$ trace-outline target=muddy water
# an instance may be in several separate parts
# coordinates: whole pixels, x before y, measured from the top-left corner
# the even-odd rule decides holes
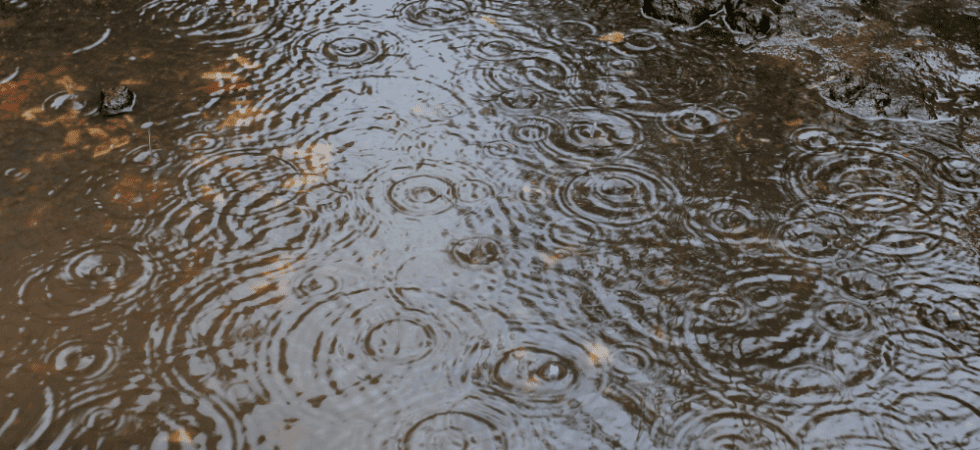
[[[619,2],[394,2],[267,0],[248,1],[46,2],[11,0],[0,11],[0,445],[12,449],[710,449],[980,449],[980,263],[978,259],[980,182],[975,103],[950,103],[952,112],[919,119],[862,119],[840,109],[777,59],[757,54],[719,18],[692,29],[642,17],[638,6]],[[123,83],[137,94],[134,112],[102,118],[99,91]]]

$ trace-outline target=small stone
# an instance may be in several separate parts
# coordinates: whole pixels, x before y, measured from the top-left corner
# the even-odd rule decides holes
[[[103,116],[111,116],[131,112],[135,104],[136,97],[134,93],[125,86],[120,85],[114,88],[106,89],[102,89],[102,100],[100,110]]]

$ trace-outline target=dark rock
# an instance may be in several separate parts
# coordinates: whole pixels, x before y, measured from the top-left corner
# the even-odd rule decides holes
[[[766,6],[762,5],[754,4],[741,0],[736,0],[725,3],[725,21],[732,30],[756,36],[763,36],[768,34],[775,29],[776,19],[776,14]]]
[[[102,97],[100,110],[103,116],[111,116],[131,112],[135,104],[136,97],[134,93],[125,86],[120,85],[114,88],[106,89],[102,89]]]
[[[644,0],[642,8],[643,14],[654,19],[667,20],[679,24],[696,25],[702,23],[715,13],[720,11],[724,6],[724,0]]]

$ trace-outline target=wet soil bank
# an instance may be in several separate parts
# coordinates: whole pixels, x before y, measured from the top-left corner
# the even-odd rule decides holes
[[[833,107],[860,117],[924,120],[962,118],[974,123],[980,108],[980,73],[977,69],[980,50],[980,3],[969,0],[910,1],[883,2],[876,0],[817,0],[795,1],[756,0],[645,0],[641,9],[645,16],[681,25],[694,26],[715,22],[724,25],[747,52],[781,61],[767,63],[780,65],[793,72],[802,83],[816,90]]]

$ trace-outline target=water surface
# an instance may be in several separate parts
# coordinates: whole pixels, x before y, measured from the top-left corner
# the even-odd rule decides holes
[[[0,11],[0,448],[15,449],[620,449],[980,449],[980,230],[980,161],[968,130],[977,110],[967,107],[927,119],[866,119],[840,109],[780,60],[758,53],[720,19],[689,28],[642,17],[638,5],[620,2],[480,1],[387,2],[274,0],[12,1]],[[133,113],[102,118],[99,91],[123,83],[138,95]]]

